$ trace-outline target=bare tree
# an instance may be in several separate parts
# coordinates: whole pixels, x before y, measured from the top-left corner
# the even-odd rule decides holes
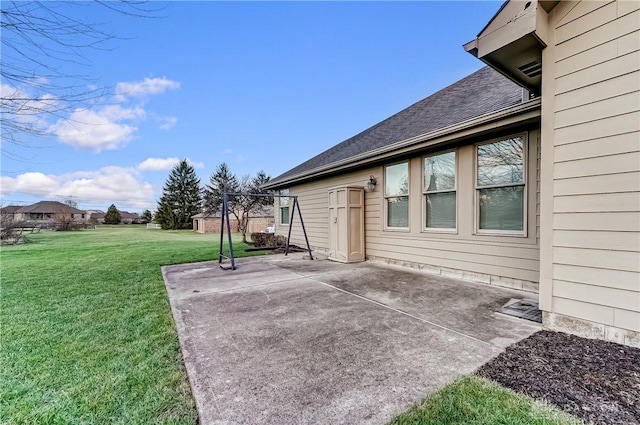
[[[55,230],[62,231],[66,231],[75,230],[77,227],[77,223],[74,222],[74,220],[70,214],[62,213],[53,215],[53,223]]]
[[[78,208],[78,202],[73,199],[72,197],[67,197],[69,198],[64,199],[63,203],[73,208]]]
[[[211,214],[222,213],[222,195],[225,193],[237,193],[240,195],[233,195],[228,197],[228,207],[230,212],[236,219],[238,223],[238,230],[241,234],[243,243],[247,242],[246,236],[250,214],[255,212],[260,208],[264,206],[273,204],[273,198],[258,197],[250,195],[271,193],[261,187],[271,179],[262,169],[253,178],[249,175],[243,176],[239,181],[235,175],[231,173],[226,163],[222,163],[217,168],[215,173],[211,176],[209,184],[205,186],[203,196],[203,208],[206,213]]]
[[[268,197],[252,196],[250,195],[262,195],[270,193],[261,187],[268,182],[271,178],[262,170],[254,177],[247,175],[242,178],[239,185],[239,192],[246,195],[235,196],[230,203],[230,209],[232,213],[237,220],[238,224],[238,230],[241,234],[243,243],[247,242],[246,234],[247,234],[250,215],[265,206],[273,204],[273,199]]]
[[[13,211],[9,212],[0,204],[0,240],[3,243],[19,243],[22,239],[22,228],[27,224],[23,221],[16,221]]]
[[[89,50],[111,50],[115,47],[112,42],[117,37],[98,23],[74,18],[65,13],[63,9],[70,7],[87,7],[86,3],[75,2],[1,1],[0,6],[0,21],[2,54],[0,60],[0,98],[2,155],[11,158],[23,158],[18,152],[31,145],[24,136],[50,136],[48,122],[77,108],[86,106],[109,94],[109,90],[103,87],[96,87],[97,81],[88,74],[68,71],[68,64],[90,67]],[[139,17],[150,17],[159,9],[147,7],[147,1],[131,0],[122,0],[117,2],[93,1],[110,12]]]

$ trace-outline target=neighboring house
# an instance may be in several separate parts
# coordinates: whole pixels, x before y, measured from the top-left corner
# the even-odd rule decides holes
[[[20,206],[16,206],[11,205],[4,207],[0,208],[0,212],[2,219],[2,223],[9,222],[9,223],[14,221],[14,216],[16,211],[22,207]]]
[[[125,211],[121,211],[121,223],[126,224],[137,224],[141,223],[141,218],[139,214],[137,213],[132,213]]]
[[[136,213],[132,213],[125,211],[119,211],[121,216],[121,224],[137,224],[141,223],[141,219],[140,215]],[[97,224],[104,224],[105,213],[101,211],[97,211],[91,213],[90,217],[91,221]]]
[[[94,224],[104,224],[105,213],[101,211],[97,212],[91,212],[89,216],[89,220]]]
[[[97,217],[104,217],[104,212],[101,210],[97,210],[93,209],[95,210],[86,210],[86,217],[88,221],[94,224],[98,223],[97,222]]]
[[[640,347],[640,1],[507,1],[466,50],[489,65],[271,180],[265,187],[298,196],[311,246],[339,259],[341,249],[359,238],[357,226],[341,231],[349,217],[339,209],[363,215],[363,258],[403,265],[492,284],[539,292],[544,327]],[[289,203],[276,201],[276,233],[288,232]],[[353,198],[338,199],[336,187],[353,187]],[[292,228],[293,243],[304,243],[299,225]]]
[[[273,208],[271,205],[257,211],[253,212],[249,215],[247,234],[259,232],[266,232],[267,228],[274,225]],[[221,219],[220,214],[209,215],[202,213],[192,216],[193,222],[193,231],[200,233],[220,233]],[[232,213],[229,213],[229,222],[232,233],[238,232],[238,220],[234,217]]]
[[[41,201],[34,204],[18,208],[14,213],[14,221],[19,222],[24,222],[30,226],[55,227],[61,224],[73,222],[76,223],[86,223],[86,212],[60,202],[54,201]]]

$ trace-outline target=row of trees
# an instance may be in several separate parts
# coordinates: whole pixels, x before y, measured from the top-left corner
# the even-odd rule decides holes
[[[111,204],[108,208],[104,218],[104,224],[111,224],[113,225],[122,223],[122,216],[115,204]],[[142,223],[148,223],[152,221],[153,217],[151,211],[146,208],[142,213],[140,217],[139,221],[134,221],[133,224]]]
[[[192,216],[201,212],[212,215],[222,212],[223,193],[236,193],[240,195],[229,196],[228,209],[238,222],[238,229],[245,243],[250,213],[273,203],[273,198],[248,196],[258,194],[263,195],[272,193],[262,188],[271,178],[262,170],[254,176],[247,175],[239,178],[231,172],[226,163],[220,164],[210,178],[210,182],[202,188],[193,167],[185,160],[181,160],[172,170],[163,189],[163,194],[158,203],[155,220],[164,229],[192,229]]]

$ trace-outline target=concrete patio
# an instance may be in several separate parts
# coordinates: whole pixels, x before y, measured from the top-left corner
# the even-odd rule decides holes
[[[240,259],[236,271],[221,269],[216,261],[164,267],[163,273],[188,373],[202,424],[382,424],[460,375],[469,373],[502,351],[504,347],[539,330],[540,326],[535,323],[495,313],[512,299],[535,298],[535,294],[499,288],[375,263],[342,264],[323,260],[309,261],[296,254],[285,257],[280,255]]]

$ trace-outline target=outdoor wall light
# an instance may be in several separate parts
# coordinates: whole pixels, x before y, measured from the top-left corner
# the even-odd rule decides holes
[[[371,174],[367,183],[367,187],[369,191],[374,191],[375,188],[377,184],[377,179],[372,175]]]

